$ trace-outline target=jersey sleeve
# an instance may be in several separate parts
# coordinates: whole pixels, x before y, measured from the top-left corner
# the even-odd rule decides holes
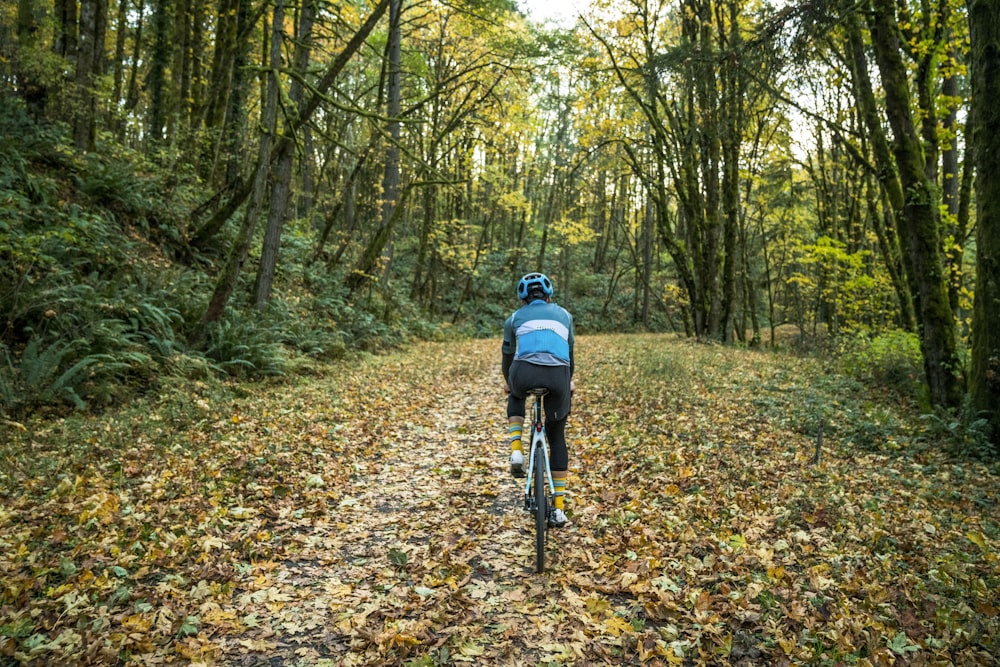
[[[503,329],[503,339],[501,351],[503,355],[513,355],[516,350],[516,342],[515,333],[513,325],[513,314],[504,322]]]

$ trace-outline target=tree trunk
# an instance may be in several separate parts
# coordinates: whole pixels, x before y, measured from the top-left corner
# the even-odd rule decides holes
[[[370,240],[358,264],[347,278],[347,287],[353,293],[372,278],[380,256],[391,236],[392,228],[399,216],[396,210],[400,205],[400,155],[399,142],[401,135],[400,121],[401,105],[401,22],[402,0],[389,0],[390,23],[389,42],[387,46],[388,66],[387,107],[389,141],[386,150],[386,159],[383,182],[381,217],[379,227]]]
[[[187,107],[186,128],[192,137],[200,122],[200,113],[203,103],[205,92],[205,83],[207,74],[204,70],[205,66],[205,17],[207,10],[207,0],[191,0],[191,31],[188,66]]]
[[[16,29],[17,39],[20,52],[14,62],[14,66],[18,83],[18,92],[24,101],[28,110],[34,118],[39,119],[44,118],[48,102],[48,90],[46,85],[38,81],[34,74],[25,54],[30,52],[36,45],[38,40],[39,25],[34,0],[18,0],[17,6]]]
[[[727,52],[721,67],[721,79],[723,83],[723,97],[720,101],[720,114],[722,169],[722,194],[723,238],[722,311],[719,334],[723,342],[733,343],[737,285],[736,270],[740,260],[737,248],[737,237],[740,224],[739,216],[740,212],[740,150],[743,137],[743,108],[745,96],[744,74],[739,59],[743,48],[740,31],[737,3],[729,3],[728,27],[720,17],[718,29],[720,42]]]
[[[973,328],[970,375],[970,393],[974,408],[987,418],[992,428],[992,442],[1000,453],[1000,107],[997,103],[1000,98],[1000,0],[969,0],[969,13],[971,49],[972,121],[972,143],[977,172],[977,277],[973,316]]]
[[[647,328],[650,326],[650,310],[653,257],[655,218],[654,208],[655,204],[651,201],[647,201],[643,215],[641,230],[641,243],[642,266],[640,271],[641,279],[640,287],[642,291],[640,318],[643,326]]]
[[[264,130],[261,137],[251,199],[238,235],[231,249],[225,265],[219,275],[214,293],[201,319],[201,326],[195,336],[195,345],[204,337],[204,325],[220,320],[235,288],[243,265],[246,261],[263,204],[270,164],[271,147],[276,126],[279,92],[278,74],[281,64],[281,32],[284,20],[284,0],[276,0],[274,10],[272,29],[273,34],[270,43],[270,69],[263,118]]]
[[[869,72],[869,64],[865,53],[860,21],[856,13],[849,11],[845,20],[851,52],[850,56],[855,93],[863,122],[868,131],[877,170],[876,175],[887,200],[890,218],[894,223],[904,206],[904,198],[892,152],[879,115]],[[900,317],[903,329],[910,331],[916,330],[916,315],[913,304],[913,297],[898,252],[898,237],[890,232],[891,227],[887,223],[881,227],[885,230],[884,239],[880,236],[884,257],[895,287],[901,313]],[[873,224],[880,224],[873,220]]]
[[[211,129],[219,128],[223,122],[233,71],[233,60],[236,56],[238,48],[245,49],[247,44],[238,44],[238,25],[241,12],[245,15],[247,2],[241,3],[237,0],[220,0],[215,18],[215,39],[208,85],[208,98],[203,101],[198,111],[199,125]]]
[[[77,51],[78,31],[78,4],[76,0],[54,0],[54,10],[57,24],[55,28],[56,32],[53,47],[55,53],[67,58],[75,57]]]
[[[76,88],[75,103],[73,110],[74,146],[81,151],[91,150],[94,145],[97,111],[96,79],[101,75],[104,62],[104,47],[107,19],[107,0],[83,0],[80,7],[80,24],[75,77]]]
[[[921,144],[912,116],[907,67],[902,60],[893,0],[874,0],[871,21],[872,41],[885,93],[886,113],[894,136],[893,151],[899,172],[901,189],[905,194],[905,201],[897,216],[904,259],[917,313],[925,371],[932,405],[955,408],[961,401],[960,370],[953,314],[949,305],[947,288],[941,257],[938,204],[934,183],[928,180]]]
[[[116,18],[116,36],[113,63],[113,88],[110,107],[108,114],[108,127],[114,129],[116,135],[120,134],[119,125],[124,124],[120,119],[118,111],[124,91],[124,67],[126,40],[129,28],[129,0],[119,0],[118,11]]]
[[[172,22],[173,0],[155,0],[153,18],[153,48],[147,84],[150,94],[147,127],[147,136],[152,146],[162,143],[164,139],[164,132],[169,112],[170,95],[167,89],[168,83],[167,74],[171,61],[173,47],[171,26]]]
[[[140,56],[143,43],[143,30],[145,18],[145,2],[139,2],[136,26],[131,57],[132,66],[129,75],[128,85],[125,94],[124,108],[125,112],[130,112],[138,105],[139,95],[138,73],[141,60]],[[118,136],[123,141],[126,135],[126,124],[123,123]]]
[[[283,225],[287,217],[291,186],[294,151],[282,150],[275,165],[272,175],[269,213],[256,280],[254,305],[257,310],[263,310],[269,301],[276,269]],[[305,0],[300,12],[293,66],[294,75],[290,86],[288,96],[293,116],[285,126],[294,125],[294,116],[302,102],[304,95],[304,86],[300,77],[306,77],[309,63],[313,25],[316,14],[316,0]],[[279,140],[292,142],[295,138],[286,134]]]
[[[418,241],[418,250],[413,280],[410,291],[411,299],[426,306],[430,305],[426,299],[426,291],[423,277],[431,271],[424,269],[428,258],[433,227],[436,218],[437,198],[437,186],[429,185],[424,188],[423,197],[423,218],[421,224]],[[433,155],[428,163],[433,165]]]
[[[190,62],[188,56],[190,45],[190,35],[192,27],[191,14],[191,0],[174,0],[174,8],[172,38],[173,46],[171,57],[170,74],[171,90],[175,92],[175,98],[171,105],[166,119],[167,127],[167,136],[174,145],[180,141],[179,131],[182,126],[189,98],[189,90]]]

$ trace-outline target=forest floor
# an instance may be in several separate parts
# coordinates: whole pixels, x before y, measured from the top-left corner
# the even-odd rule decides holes
[[[498,341],[420,344],[400,353],[315,368],[292,379],[231,387],[222,396],[211,383],[164,385],[156,397],[98,417],[71,416],[4,425],[0,445],[0,664],[447,665],[622,665],[991,665],[1000,651],[1000,489],[995,468],[949,458],[914,437],[906,410],[826,372],[820,361],[692,343],[667,336],[581,336],[577,342],[577,392],[568,432],[571,447],[570,526],[551,534],[548,572],[534,574],[533,523],[520,508],[520,484],[509,477]]]

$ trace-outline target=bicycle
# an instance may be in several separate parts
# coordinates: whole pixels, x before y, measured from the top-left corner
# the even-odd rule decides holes
[[[544,388],[535,388],[527,392],[527,397],[534,398],[533,416],[531,427],[531,443],[526,465],[527,474],[524,491],[524,509],[535,517],[536,573],[542,573],[544,569],[544,560],[550,516],[554,508],[553,481],[549,460],[548,445],[545,434],[543,404],[543,398],[550,392]]]

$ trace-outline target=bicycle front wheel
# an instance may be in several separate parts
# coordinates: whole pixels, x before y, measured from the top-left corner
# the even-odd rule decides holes
[[[533,490],[535,498],[536,564],[536,572],[541,574],[544,570],[544,554],[548,512],[547,501],[544,489],[546,470],[543,458],[543,451],[536,452],[533,463]]]

